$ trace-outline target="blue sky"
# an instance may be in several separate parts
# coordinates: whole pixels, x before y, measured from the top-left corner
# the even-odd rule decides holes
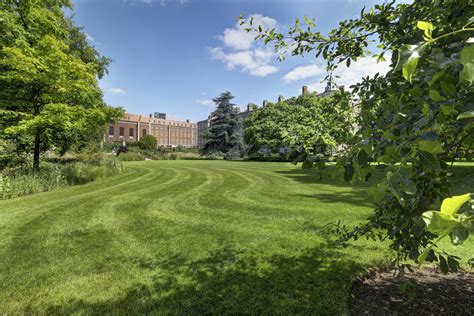
[[[106,101],[111,105],[122,106],[129,112],[147,114],[157,111],[168,113],[171,117],[195,121],[205,119],[213,109],[210,100],[224,91],[231,91],[235,97],[234,102],[243,108],[251,101],[260,106],[264,98],[274,102],[280,94],[289,97],[298,94],[302,85],[309,85],[311,90],[322,91],[324,84],[319,83],[325,74],[323,64],[310,56],[289,58],[284,62],[278,61],[271,48],[252,41],[248,34],[237,26],[236,17],[242,14],[246,16],[253,15],[259,23],[283,29],[294,22],[294,17],[315,17],[318,30],[325,32],[336,26],[340,20],[357,16],[364,5],[371,7],[375,1],[339,0],[285,0],[73,0],[76,24],[84,27],[90,41],[103,54],[115,60],[109,68],[110,74],[100,81]],[[339,71],[342,78],[340,84],[352,84],[364,75],[387,71],[387,63],[377,64],[368,57],[349,69],[342,67]]]

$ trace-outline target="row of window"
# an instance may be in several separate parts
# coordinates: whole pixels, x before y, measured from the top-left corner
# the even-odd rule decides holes
[[[109,135],[113,136],[114,134],[114,126],[109,126]],[[120,127],[119,130],[119,136],[124,136],[124,127]],[[129,130],[129,136],[132,137],[134,136],[134,130],[135,129],[131,128]],[[142,136],[145,136],[147,134],[147,130],[145,129],[143,129],[142,134]]]

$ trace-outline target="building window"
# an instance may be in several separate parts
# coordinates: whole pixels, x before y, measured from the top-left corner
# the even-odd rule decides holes
[[[109,135],[114,135],[114,126],[109,126]]]
[[[119,136],[124,136],[124,127],[120,127],[119,132]]]
[[[142,136],[146,136],[147,132],[147,130],[145,129],[143,129]]]
[[[133,136],[134,132],[133,128],[130,128],[129,131],[129,136],[131,137],[135,136],[134,135]]]

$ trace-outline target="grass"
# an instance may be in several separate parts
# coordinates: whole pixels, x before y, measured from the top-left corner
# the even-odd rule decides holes
[[[147,161],[125,163],[126,171],[118,175],[84,185],[61,189],[0,202],[0,313],[5,314],[144,314],[339,314],[347,312],[348,290],[354,278],[372,266],[385,264],[390,257],[383,244],[363,240],[352,243],[348,248],[338,248],[321,228],[327,223],[339,219],[348,224],[356,224],[370,214],[370,207],[361,188],[350,187],[327,177],[321,183],[299,168],[287,163],[208,161]],[[459,190],[473,189],[473,165],[457,166]],[[454,250],[466,256],[474,250],[472,237],[466,246]]]

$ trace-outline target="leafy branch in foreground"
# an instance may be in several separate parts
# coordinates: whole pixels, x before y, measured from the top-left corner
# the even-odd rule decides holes
[[[266,30],[254,26],[251,19],[240,19],[249,31],[256,32],[256,39],[273,45],[282,58],[287,53],[294,55],[313,54],[326,60],[329,78],[335,69],[364,57],[374,57],[380,61],[391,55],[390,71],[385,75],[362,78],[361,82],[351,87],[354,95],[358,97],[360,110],[359,122],[360,126],[353,143],[338,163],[347,181],[367,180],[381,174],[383,179],[374,181],[367,192],[375,207],[374,212],[365,224],[347,230],[344,235],[348,238],[364,237],[390,241],[390,248],[396,252],[395,262],[403,273],[406,260],[420,261],[420,256],[426,249],[435,252],[433,245],[438,235],[427,229],[423,217],[446,197],[452,196],[450,178],[453,171],[452,162],[456,159],[470,160],[474,151],[474,89],[473,84],[474,46],[472,42],[473,32],[473,7],[466,1],[428,0],[417,0],[410,4],[383,3],[368,11],[362,10],[359,18],[343,21],[326,35],[313,30],[315,23],[312,19],[297,20],[287,33],[281,33],[275,29]],[[435,257],[427,256],[426,260],[438,261],[444,272],[444,261],[448,262],[449,271],[458,265],[459,257],[444,255]]]
[[[428,247],[424,251],[418,258],[419,265],[421,264],[430,256],[432,262],[436,256],[433,247],[437,246],[437,243],[446,237],[450,235],[451,241],[454,245],[458,245],[464,242],[469,236],[469,231],[468,227],[474,222],[474,207],[469,211],[460,214],[459,211],[463,205],[471,199],[471,194],[467,194],[444,199],[441,205],[440,211],[427,211],[422,214],[422,218],[426,225],[426,229],[439,237]],[[440,267],[442,272],[446,273],[450,270],[457,272],[459,265],[457,261],[452,260],[448,255],[446,260],[443,256],[439,255]]]

